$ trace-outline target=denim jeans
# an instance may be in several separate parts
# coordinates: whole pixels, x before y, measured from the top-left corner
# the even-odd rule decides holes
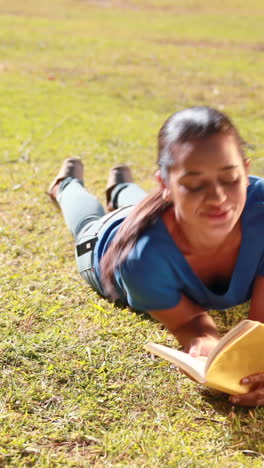
[[[113,212],[106,214],[102,205],[96,198],[87,191],[80,180],[69,177],[63,180],[60,184],[57,196],[57,201],[62,211],[66,224],[74,236],[76,246],[75,253],[79,272],[88,284],[100,294],[104,295],[102,287],[94,274],[93,263],[93,250],[80,255],[77,254],[78,247],[82,244],[94,239],[106,223],[111,223],[119,218],[123,217],[139,202],[146,196],[146,193],[134,183],[126,183],[118,184],[112,191],[111,196],[111,200],[116,208]]]

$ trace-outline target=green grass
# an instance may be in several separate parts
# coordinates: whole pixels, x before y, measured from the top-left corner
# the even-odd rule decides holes
[[[263,409],[233,408],[224,396],[194,384],[160,359],[151,360],[142,348],[147,340],[154,340],[173,345],[177,345],[160,325],[128,310],[115,308],[88,288],[76,272],[71,235],[67,232],[60,214],[51,204],[44,192],[65,156],[81,154],[86,166],[86,185],[103,201],[108,169],[116,162],[126,162],[131,165],[137,181],[147,190],[152,188],[156,154],[156,135],[165,118],[177,109],[196,104],[208,104],[224,110],[233,117],[243,136],[251,145],[252,171],[263,175],[264,91],[264,52],[263,33],[264,8],[260,0],[248,2],[237,0],[210,2],[206,0],[118,0],[106,1],[70,0],[37,1],[0,0],[0,228],[1,238],[0,321],[1,337],[0,352],[1,374],[0,403],[0,466],[169,468],[180,467],[263,467]],[[248,305],[213,315],[223,333],[247,314]]]

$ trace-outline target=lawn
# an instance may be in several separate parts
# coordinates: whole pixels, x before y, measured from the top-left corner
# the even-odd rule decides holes
[[[264,6],[260,0],[214,0],[48,0],[44,3],[33,0],[0,0],[0,220],[1,243],[0,314],[1,341],[0,348],[1,377],[0,400],[0,467],[83,467],[176,468],[203,467],[232,468],[264,466],[264,410],[233,407],[226,396],[197,385],[164,361],[151,358],[144,350],[144,344],[150,340],[177,347],[177,342],[157,323],[144,316],[110,304],[88,288],[76,271],[72,237],[63,224],[61,215],[50,202],[45,191],[64,158],[71,155],[80,155],[84,162],[86,186],[103,202],[108,169],[118,161],[131,165],[137,182],[149,191],[154,187],[157,132],[165,119],[176,110],[192,105],[207,104],[227,112],[234,120],[248,144],[248,154],[252,160],[252,172],[264,176],[263,151],[264,119],[264,42],[263,38]],[[225,312],[212,311],[222,333],[247,315],[247,304]]]

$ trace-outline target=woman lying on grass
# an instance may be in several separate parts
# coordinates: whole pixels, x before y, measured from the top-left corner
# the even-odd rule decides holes
[[[187,109],[172,115],[161,128],[158,139],[159,153],[157,178],[160,187],[149,196],[134,183],[128,166],[118,166],[112,169],[106,193],[108,209],[112,213],[106,215],[102,206],[83,186],[83,167],[79,158],[71,158],[65,161],[59,173],[49,190],[49,195],[60,205],[67,224],[75,237],[77,261],[80,273],[89,284],[103,296],[120,301],[139,311],[146,311],[170,330],[187,352],[194,356],[206,356],[215,346],[219,338],[215,323],[208,313],[209,309],[225,309],[251,300],[249,319],[264,322],[264,180],[248,176],[249,161],[245,157],[242,141],[236,129],[227,116],[206,106]],[[253,388],[249,393],[231,398],[232,402],[250,406],[264,404],[264,368],[262,374],[247,377]]]

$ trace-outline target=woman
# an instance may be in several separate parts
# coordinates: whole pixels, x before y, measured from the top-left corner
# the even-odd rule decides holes
[[[108,207],[114,211],[109,215],[105,215],[102,205],[84,189],[82,164],[78,158],[67,160],[49,190],[50,197],[59,203],[66,221],[76,240],[76,251],[79,271],[89,284],[103,296],[119,300],[137,310],[145,311],[165,325],[176,337],[185,350],[194,356],[206,356],[220,339],[214,322],[207,311],[211,309],[225,309],[252,299],[248,318],[264,322],[263,300],[264,292],[264,181],[256,177],[248,177],[249,163],[244,154],[243,143],[235,127],[227,116],[206,106],[199,106],[176,113],[167,120],[159,132],[158,171],[156,175],[160,186],[154,193],[147,195],[133,183],[131,173],[127,167],[119,166],[113,169],[108,183],[107,196]],[[231,397],[231,401],[245,405],[264,405],[264,374],[249,376],[245,382],[255,384],[247,395]]]

